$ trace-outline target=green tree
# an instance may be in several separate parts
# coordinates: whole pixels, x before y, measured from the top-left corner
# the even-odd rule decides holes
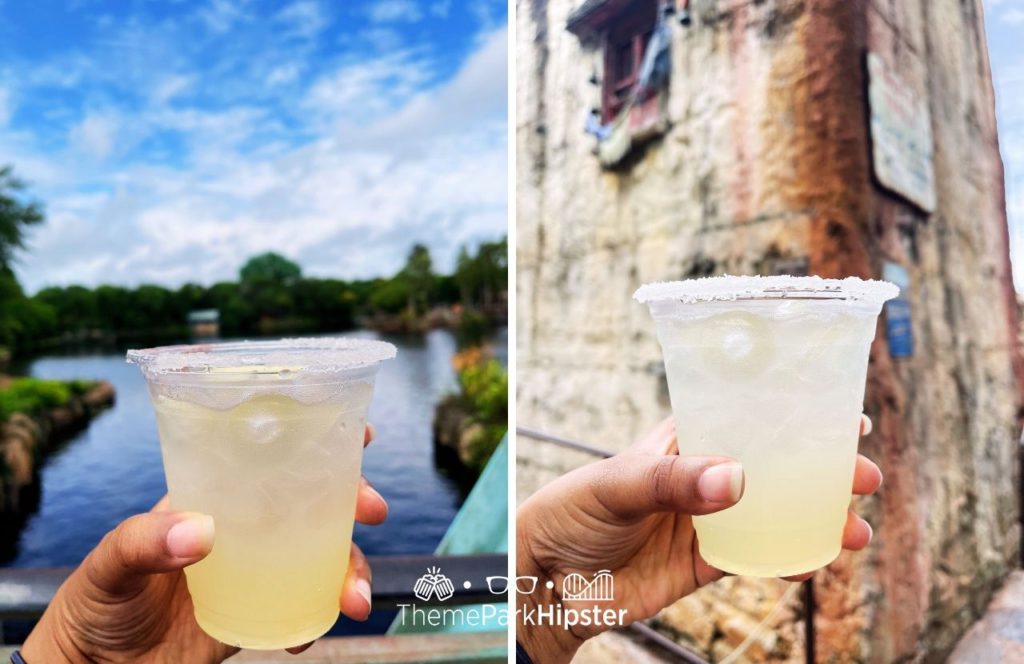
[[[208,292],[211,305],[219,310],[221,330],[223,334],[235,334],[248,333],[256,328],[257,316],[254,309],[242,295],[241,287],[238,283],[230,282],[219,282],[211,287]]]
[[[289,285],[301,277],[301,269],[297,264],[274,252],[268,252],[249,259],[240,270],[241,283],[274,283],[282,285]]]
[[[0,170],[0,268],[9,269],[17,251],[25,248],[25,230],[29,227],[43,222],[44,216],[40,205],[35,202],[25,202],[21,194],[25,186],[23,182],[14,176],[11,166],[2,166]]]
[[[264,319],[285,317],[291,313],[294,305],[290,289],[301,277],[301,269],[297,264],[276,253],[270,252],[250,258],[240,270],[241,294],[251,305],[259,318]]]
[[[135,306],[135,300],[131,291],[123,287],[110,285],[101,285],[95,289],[96,310],[98,319],[102,322],[105,329],[115,332],[131,330],[146,326]]]
[[[369,304],[372,309],[386,313],[398,313],[409,306],[411,298],[408,282],[404,279],[397,277],[386,280],[378,280],[369,296]]]
[[[345,282],[333,279],[299,279],[290,289],[294,305],[294,315],[303,320],[307,326],[319,330],[328,331],[349,329],[354,326],[356,295]]]
[[[411,249],[405,265],[398,276],[406,283],[409,309],[416,313],[423,313],[433,301],[435,283],[431,256],[429,250],[425,245],[417,243]]]
[[[458,256],[454,278],[459,288],[462,302],[468,306],[480,306],[486,310],[492,308],[498,303],[499,295],[508,289],[507,237],[498,241],[481,243],[475,255],[471,255],[465,247],[461,248]]]
[[[175,294],[175,298],[176,306],[183,320],[189,312],[194,310],[210,308],[211,302],[206,288],[198,284],[189,282],[182,285]]]
[[[70,286],[66,287],[47,287],[36,294],[35,299],[53,308],[57,317],[57,323],[62,331],[81,331],[102,328],[102,323],[99,319],[95,291],[81,286]]]
[[[6,268],[0,268],[0,345],[15,348],[29,344],[36,340],[53,336],[57,331],[57,318],[54,309],[47,304],[25,297],[20,285],[12,272]]]

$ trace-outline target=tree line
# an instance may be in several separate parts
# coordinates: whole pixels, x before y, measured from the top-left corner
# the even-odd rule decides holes
[[[364,280],[347,280],[305,277],[299,265],[274,252],[252,257],[240,268],[238,281],[226,281],[207,286],[189,282],[175,289],[153,284],[129,288],[117,285],[48,287],[31,296],[25,295],[10,266],[17,252],[24,249],[24,231],[44,219],[38,204],[25,202],[20,194],[22,185],[7,168],[0,168],[0,344],[16,352],[52,340],[67,340],[97,335],[122,338],[186,336],[188,312],[204,309],[218,309],[222,336],[340,331],[356,327],[364,317],[386,316],[416,318],[437,305],[461,305],[471,319],[480,322],[502,314],[507,283],[507,239],[481,243],[474,251],[463,246],[452,274],[437,274],[428,248],[418,243],[413,246],[402,269],[390,277]]]

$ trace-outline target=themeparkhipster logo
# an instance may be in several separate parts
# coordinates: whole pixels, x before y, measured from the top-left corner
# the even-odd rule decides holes
[[[608,570],[600,570],[589,577],[577,572],[567,575],[562,582],[561,602],[539,603],[534,607],[516,610],[524,625],[560,626],[568,631],[578,626],[591,627],[618,627],[625,624],[627,610],[608,607],[600,604],[614,601],[614,578]],[[445,626],[457,626],[506,628],[510,619],[507,605],[486,603],[474,606],[420,606],[412,604],[399,604],[401,625],[438,627]],[[455,597],[455,583],[437,566],[426,568],[426,572],[415,581],[413,596],[422,602],[443,603]],[[518,595],[530,595],[536,591],[539,578],[534,576],[518,576],[511,582]],[[490,576],[485,579],[488,592],[493,595],[504,595],[509,591],[510,579],[505,576]],[[473,589],[472,581],[464,580],[460,585],[467,590]],[[555,589],[555,581],[547,580],[543,586],[549,590]],[[578,606],[566,605],[573,602],[585,602],[591,606]]]

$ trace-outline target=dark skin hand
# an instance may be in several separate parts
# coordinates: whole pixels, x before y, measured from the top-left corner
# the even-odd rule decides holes
[[[576,626],[568,630],[558,626],[524,624],[524,612],[563,602],[557,592],[566,576],[572,572],[610,570],[615,582],[615,600],[596,605],[575,601],[568,603],[575,608],[625,609],[627,623],[652,617],[666,606],[725,575],[701,558],[691,517],[720,511],[736,503],[742,495],[743,477],[741,465],[729,458],[679,456],[674,421],[670,417],[624,452],[612,458],[584,466],[547,485],[522,504],[517,513],[517,576],[536,576],[539,580],[536,593],[518,594],[518,640],[534,661],[552,664],[569,661],[582,643],[610,627]],[[858,456],[852,483],[852,494],[869,495],[878,489],[883,478],[878,467],[864,456]],[[867,546],[873,534],[869,525],[850,510],[841,543],[847,550],[859,550]],[[870,419],[862,418],[861,434],[870,433]],[[788,579],[799,582],[813,575],[809,572]],[[554,589],[545,590],[545,580],[554,580]]]
[[[219,642],[203,632],[194,619],[192,603],[182,569],[206,557],[214,545],[214,524],[212,518],[201,514],[171,511],[166,496],[150,512],[129,518],[108,534],[64,583],[20,651],[32,663],[126,662],[139,663],[221,662],[240,650]],[[353,543],[347,575],[339,602],[340,612],[354,620],[366,620],[371,610],[371,570],[363,553]],[[386,519],[388,508],[384,500],[363,477],[357,495],[356,522],[377,526]],[[371,426],[367,426],[363,445],[369,444],[375,434]],[[313,644],[290,648],[288,652],[299,653]]]

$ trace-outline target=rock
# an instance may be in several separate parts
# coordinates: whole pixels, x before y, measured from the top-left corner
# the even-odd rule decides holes
[[[775,649],[778,639],[773,629],[769,626],[757,633],[759,620],[728,606],[716,606],[717,624],[725,636],[725,640],[731,647],[738,647],[749,637],[754,637],[744,654],[758,661],[764,661]]]
[[[457,472],[475,474],[473,452],[476,437],[483,433],[484,428],[473,420],[457,395],[450,395],[441,401],[436,408],[433,424],[435,450],[439,457],[450,465],[454,465]]]
[[[705,652],[709,651],[715,632],[715,624],[709,606],[696,595],[689,595],[662,610],[655,618],[655,622],[670,629],[683,636],[683,639],[698,649]]]
[[[27,495],[38,501],[37,465],[61,440],[86,425],[93,416],[114,399],[114,391],[111,383],[103,382],[84,395],[72,397],[67,404],[36,416],[30,416],[24,413],[13,413],[0,427],[0,506],[0,520],[8,523],[23,515],[21,510],[34,508],[22,504],[22,498]]]
[[[87,408],[94,410],[98,410],[104,408],[113,404],[115,399],[115,391],[113,385],[107,381],[101,381],[94,387],[88,391],[82,396],[82,400]]]

